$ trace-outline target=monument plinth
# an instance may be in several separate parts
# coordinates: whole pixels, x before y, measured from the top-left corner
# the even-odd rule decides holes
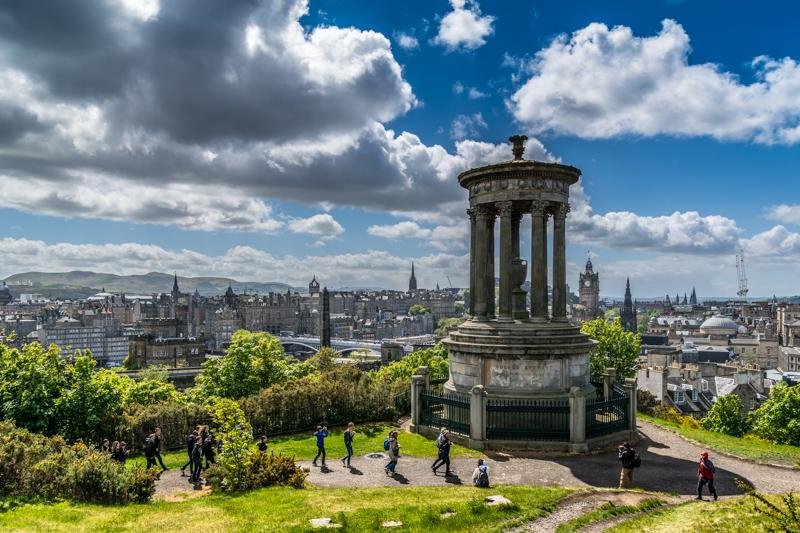
[[[593,388],[589,382],[589,352],[594,343],[567,320],[566,265],[566,218],[569,211],[569,187],[579,180],[580,170],[571,166],[523,159],[525,136],[514,136],[509,139],[513,146],[513,160],[465,171],[458,176],[459,184],[469,191],[470,245],[470,292],[469,319],[443,341],[449,350],[450,378],[444,389],[468,394],[478,384],[491,396],[512,399],[567,399],[573,386],[593,394]],[[528,264],[520,258],[520,224],[525,216],[531,216],[531,259]],[[531,274],[530,314],[526,305],[525,291],[521,288],[527,276],[527,267]],[[499,263],[495,269],[495,225],[499,217]],[[548,301],[548,256],[552,257],[552,302]],[[552,255],[548,254],[547,229],[552,218]],[[495,296],[495,277],[500,279],[497,302]]]

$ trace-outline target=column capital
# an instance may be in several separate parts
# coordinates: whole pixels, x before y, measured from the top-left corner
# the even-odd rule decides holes
[[[476,209],[474,208],[469,208],[465,210],[470,220],[475,220],[477,213]]]
[[[494,219],[496,217],[496,213],[495,209],[491,206],[486,204],[480,204],[474,208],[477,218],[486,220],[490,219]]]
[[[532,216],[541,216],[545,214],[548,206],[547,202],[541,199],[534,199],[531,204],[531,212]]]
[[[509,201],[500,201],[495,204],[499,213],[501,217],[509,216],[509,217],[513,215],[513,202]]]
[[[552,212],[554,217],[558,219],[565,219],[567,215],[571,209],[569,203],[558,203],[552,207]]]

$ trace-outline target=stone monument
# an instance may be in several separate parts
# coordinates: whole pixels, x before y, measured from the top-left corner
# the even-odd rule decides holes
[[[594,343],[567,320],[566,265],[566,218],[569,211],[569,186],[579,181],[580,170],[571,166],[523,159],[525,136],[515,135],[509,139],[513,146],[513,160],[466,171],[458,176],[459,184],[469,191],[470,245],[470,294],[469,319],[450,334],[444,342],[449,351],[450,377],[444,387],[449,391],[469,394],[480,385],[489,397],[515,399],[568,399],[571,393],[595,394],[589,379],[589,352]],[[527,263],[520,258],[520,223],[529,214],[532,228],[530,314],[527,309],[525,292],[521,287],[527,276]],[[499,265],[495,269],[495,223],[499,216]],[[552,302],[548,302],[548,257],[552,257]],[[548,223],[552,219],[552,251],[548,253]],[[495,302],[495,278],[499,276],[499,292]]]

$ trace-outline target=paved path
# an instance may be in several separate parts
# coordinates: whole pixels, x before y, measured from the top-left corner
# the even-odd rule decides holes
[[[493,453],[485,462],[490,466],[491,484],[617,487],[620,467],[615,450],[586,456],[570,455],[528,458],[518,457],[503,457]],[[380,457],[375,458],[361,457],[354,458],[352,469],[343,468],[340,462],[331,461],[325,469],[311,466],[310,462],[301,462],[302,466],[310,468],[309,482],[321,487],[375,487],[379,486],[469,484],[476,463],[476,459],[454,459],[453,464],[456,477],[433,476],[430,466],[434,458],[432,454],[430,459],[401,457],[397,469],[398,474],[394,478],[384,475],[383,465],[388,461]],[[683,495],[695,495],[697,464],[702,448],[685,441],[675,434],[641,420],[638,426],[642,439],[637,448],[642,458],[642,467],[635,471],[635,486],[650,491],[674,492]],[[736,478],[748,481],[762,492],[783,492],[800,489],[800,472],[772,467],[716,455],[711,456],[717,467],[716,485],[719,496],[741,494],[735,483]]]

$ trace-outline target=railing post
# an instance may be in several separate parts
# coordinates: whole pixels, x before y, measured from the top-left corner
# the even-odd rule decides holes
[[[634,433],[636,430],[636,415],[638,406],[637,405],[637,378],[626,378],[624,384],[624,388],[629,397],[629,402],[628,409],[629,413],[628,420],[628,429]]]
[[[425,388],[430,386],[430,377],[429,368],[426,366],[421,366],[417,368],[417,369],[414,375],[418,375],[423,376]]]
[[[417,427],[420,423],[422,406],[421,395],[425,387],[425,376],[421,375],[413,375],[411,379],[411,393],[410,397],[411,409],[411,419],[410,430],[413,434],[417,432]]]
[[[476,385],[471,389],[470,402],[470,430],[469,447],[473,449],[484,449],[486,436],[486,394],[483,385]]]
[[[606,400],[613,398],[613,387],[615,382],[616,374],[616,370],[613,368],[606,368],[603,374],[604,396]]]
[[[582,453],[588,451],[588,447],[586,441],[586,397],[584,389],[580,387],[571,387],[569,396],[570,416],[570,451],[577,453]]]

